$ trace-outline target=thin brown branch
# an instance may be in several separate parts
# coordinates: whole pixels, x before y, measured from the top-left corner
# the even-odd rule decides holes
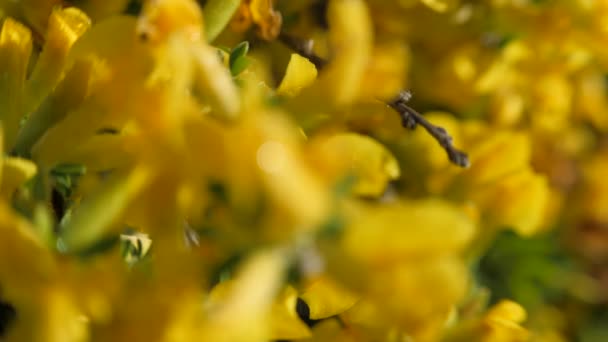
[[[461,167],[469,167],[469,160],[467,154],[454,147],[452,138],[444,128],[435,125],[430,122],[422,115],[412,108],[407,104],[411,98],[411,93],[408,91],[402,91],[392,100],[387,102],[387,105],[394,109],[400,116],[404,127],[408,129],[415,129],[419,125],[423,127],[439,144],[445,150],[450,161],[455,164]],[[302,56],[308,59],[320,70],[327,65],[327,61],[317,55],[313,51],[313,41],[308,39],[302,39],[281,33],[279,39],[282,43]]]

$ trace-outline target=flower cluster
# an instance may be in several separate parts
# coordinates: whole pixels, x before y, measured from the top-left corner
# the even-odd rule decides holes
[[[551,319],[534,319],[526,327],[525,297],[507,285],[498,287],[481,273],[496,261],[495,240],[508,233],[529,242],[553,228],[590,241],[608,225],[608,189],[602,178],[608,167],[604,141],[608,123],[604,14],[608,9],[601,1],[317,0],[160,0],[12,1],[0,1],[0,109],[2,162],[0,169],[0,338],[18,341],[274,341],[560,341],[570,329],[557,323],[566,316],[553,303],[529,308]],[[600,281],[579,269],[569,270],[567,282],[558,270],[545,278],[580,307],[607,299]],[[572,244],[589,268],[606,277],[608,248]]]

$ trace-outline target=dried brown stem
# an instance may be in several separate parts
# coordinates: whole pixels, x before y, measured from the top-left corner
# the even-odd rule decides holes
[[[455,164],[461,167],[469,167],[469,160],[467,154],[454,147],[452,138],[444,128],[434,125],[407,104],[411,97],[410,91],[402,91],[392,100],[386,103],[400,115],[403,127],[414,130],[420,124],[439,144],[445,150],[450,161]],[[320,70],[327,65],[327,61],[317,55],[313,51],[313,41],[308,39],[302,39],[281,33],[278,39],[285,45],[302,56],[308,59]]]

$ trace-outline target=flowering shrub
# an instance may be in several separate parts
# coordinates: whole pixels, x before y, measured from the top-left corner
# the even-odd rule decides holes
[[[608,330],[596,323],[607,317],[608,205],[606,138],[608,121],[606,5],[602,1],[464,0],[275,0],[131,0],[0,0],[0,115],[3,158],[0,173],[0,338],[15,341],[522,341],[604,341]]]

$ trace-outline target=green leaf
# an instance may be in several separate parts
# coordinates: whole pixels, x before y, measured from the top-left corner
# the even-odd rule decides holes
[[[232,76],[236,76],[240,74],[242,72],[249,66],[250,62],[249,58],[243,56],[239,58],[232,64],[230,69]]]
[[[229,60],[229,64],[231,69],[232,69],[234,64],[241,58],[246,56],[249,50],[249,45],[248,41],[243,41],[237,45],[231,50]]]
[[[243,41],[237,45],[231,50],[230,55],[230,61],[231,63],[237,59],[243,56],[246,56],[249,50],[249,45],[248,41]]]

